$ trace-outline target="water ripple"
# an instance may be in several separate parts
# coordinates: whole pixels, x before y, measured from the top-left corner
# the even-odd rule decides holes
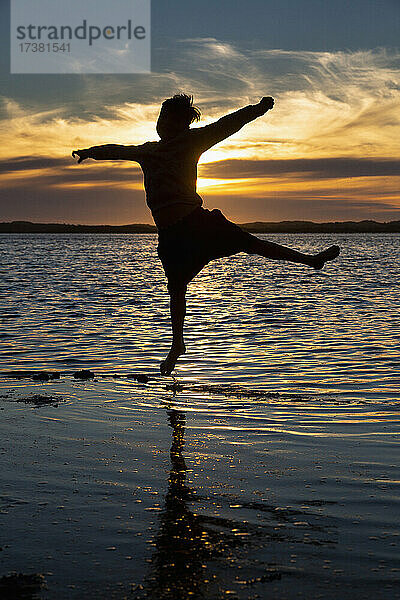
[[[201,382],[234,383],[257,389],[337,394],[346,397],[386,400],[398,399],[399,379],[400,299],[396,257],[400,255],[400,236],[388,234],[329,235],[325,234],[282,235],[261,236],[306,252],[314,252],[332,243],[338,243],[343,249],[340,259],[321,272],[310,271],[304,266],[264,260],[260,257],[243,254],[213,262],[204,269],[189,287],[186,332],[188,352],[178,364],[178,374]],[[111,370],[123,373],[138,367],[154,373],[170,342],[168,304],[164,276],[156,254],[155,235],[105,234],[1,234],[0,239],[0,315],[2,346],[0,357],[0,369],[49,369],[74,364],[82,368],[95,366],[99,372]]]

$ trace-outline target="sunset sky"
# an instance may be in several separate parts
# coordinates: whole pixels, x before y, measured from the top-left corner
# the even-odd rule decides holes
[[[276,108],[201,156],[198,189],[207,208],[219,207],[235,222],[295,220],[334,221],[372,219],[386,221],[400,218],[400,0],[248,0],[242,3],[231,0],[152,0],[152,74],[134,75],[9,75],[9,1],[0,0],[0,221],[21,220],[97,224],[152,223],[151,215],[145,204],[140,167],[134,163],[87,161],[78,166],[71,157],[71,150],[105,143],[136,144],[159,139],[154,128],[161,101],[177,92],[192,93],[203,114],[198,127],[269,94],[276,99]]]

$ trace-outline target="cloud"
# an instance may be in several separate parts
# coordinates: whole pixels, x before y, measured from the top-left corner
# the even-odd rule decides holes
[[[65,166],[71,162],[64,158],[58,158],[44,157],[38,158],[30,156],[20,156],[22,157],[17,157],[11,160],[0,160],[0,173],[10,173],[27,170],[54,168]]]
[[[257,101],[261,96],[270,94],[276,97],[276,107],[263,122],[249,128],[245,140],[252,142],[267,140],[277,143],[273,150],[281,155],[326,156],[383,156],[400,155],[399,127],[400,123],[400,52],[381,49],[352,52],[292,52],[280,50],[239,51],[230,44],[222,44],[213,39],[203,40],[190,40],[185,53],[181,53],[178,64],[183,65],[186,61],[193,65],[192,76],[212,114],[244,103]],[[281,144],[282,138],[287,143]]]
[[[120,163],[116,161],[108,161],[94,164],[91,160],[79,165],[73,161],[72,157],[68,158],[35,157],[27,156],[13,159],[9,161],[0,159],[0,171],[2,175],[0,189],[9,188],[11,183],[15,187],[22,187],[44,189],[52,187],[63,188],[82,187],[86,188],[93,187],[105,189],[109,188],[132,189],[142,189],[142,174],[139,166],[133,163]]]
[[[239,155],[256,157],[262,143],[270,142],[262,151],[277,158],[305,156],[400,156],[400,53],[383,49],[353,52],[292,52],[280,50],[248,50],[211,38],[178,41],[163,51],[169,71],[140,76],[135,86],[118,76],[97,78],[83,76],[75,101],[51,110],[15,102],[12,98],[2,98],[7,119],[0,126],[1,153],[5,154],[5,148],[15,156],[24,154],[35,145],[36,151],[42,154],[56,152],[60,155],[72,146],[115,141],[122,143],[140,143],[148,139],[157,139],[154,126],[160,103],[165,97],[178,91],[193,92],[203,111],[205,123],[241,106],[258,101],[261,96],[270,94],[276,96],[276,108],[265,117],[250,125],[224,144],[227,150],[237,149]]]
[[[292,175],[304,178],[347,178],[389,176],[400,176],[400,160],[376,160],[352,158],[325,158],[321,159],[284,159],[280,160],[229,159],[201,165],[201,176],[208,178],[220,178],[224,179],[268,177],[278,175]]]
[[[69,117],[65,116],[65,109],[39,110],[25,108],[11,99],[3,98],[3,105],[7,117],[0,122],[0,158],[17,158],[33,153],[37,156],[44,157],[70,157],[72,150],[102,143],[118,143],[125,144],[140,143],[147,137],[156,137],[154,127],[148,115],[154,116],[155,108],[129,103],[123,103],[107,107],[107,117],[101,117],[96,115],[84,118],[79,116]]]

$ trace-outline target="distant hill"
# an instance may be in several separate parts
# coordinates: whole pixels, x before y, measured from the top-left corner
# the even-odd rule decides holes
[[[350,221],[342,222],[335,222],[317,223],[309,221],[256,222],[240,224],[244,230],[255,233],[372,233],[400,233],[400,221],[380,222],[368,220],[357,222]],[[34,223],[27,221],[0,222],[0,233],[154,233],[158,230],[154,225],[144,224],[132,224],[116,226],[108,225],[79,225],[60,223]]]
[[[0,222],[0,233],[153,233],[157,231],[155,226],[147,224],[133,224],[117,226],[105,225],[80,225],[60,223],[34,223],[27,221],[15,221],[11,222]]]
[[[317,223],[309,221],[293,221],[271,222],[254,222],[241,224],[241,227],[247,231],[255,233],[351,233],[370,232],[381,233],[396,233],[400,232],[400,221],[379,222],[368,220],[357,222],[350,221],[340,222],[335,222]]]

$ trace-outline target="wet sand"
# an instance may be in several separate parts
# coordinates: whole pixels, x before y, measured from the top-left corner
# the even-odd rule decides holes
[[[187,378],[172,386],[172,378],[152,378],[145,384],[131,378],[97,377],[83,381],[64,373],[60,378],[34,382],[31,378],[1,378],[1,474],[0,519],[1,528],[0,577],[14,572],[44,577],[31,580],[26,598],[61,599],[217,599],[294,598],[389,599],[400,598],[399,458],[399,402],[376,403],[318,395],[262,393],[232,386],[201,385]],[[0,581],[0,590],[20,585],[16,579]]]

